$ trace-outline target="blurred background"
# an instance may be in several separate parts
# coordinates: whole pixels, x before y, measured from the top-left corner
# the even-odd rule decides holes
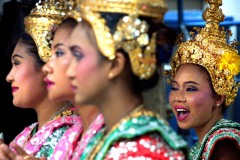
[[[30,11],[38,0],[0,0],[0,132],[3,132],[5,137],[5,142],[8,143],[20,132],[28,125],[36,121],[36,115],[34,111],[30,109],[21,109],[13,106],[12,101],[11,86],[5,80],[7,75],[11,68],[11,60],[10,60],[15,44],[11,41],[24,30],[23,22],[23,18],[30,13]],[[158,26],[159,27],[157,51],[159,71],[162,76],[161,76],[159,85],[156,91],[158,93],[155,98],[157,98],[159,103],[156,104],[153,109],[160,113],[168,120],[170,124],[178,133],[182,134],[191,147],[197,140],[197,139],[193,130],[182,130],[178,128],[176,121],[172,113],[168,103],[169,86],[165,82],[165,78],[162,71],[170,69],[169,65],[169,61],[175,48],[174,45],[178,33],[182,32],[187,40],[189,37],[188,31],[194,26],[202,27],[206,24],[202,20],[202,12],[206,5],[204,0],[166,0],[169,9],[164,18],[164,25]],[[240,42],[240,16],[238,15],[240,8],[240,0],[223,0],[223,4],[222,8],[225,15],[225,21],[221,25],[228,29],[232,29],[233,35],[229,40],[230,41],[236,39]],[[240,92],[235,102],[227,111],[225,115],[226,118],[231,119],[240,123]],[[236,79],[240,82],[240,76]]]

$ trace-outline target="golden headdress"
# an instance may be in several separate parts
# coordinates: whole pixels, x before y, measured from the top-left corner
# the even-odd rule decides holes
[[[67,4],[64,0],[39,0],[38,4],[37,2],[35,8],[31,10],[31,13],[24,19],[25,29],[27,33],[31,35],[35,42],[38,49],[38,52],[41,59],[46,63],[51,55],[51,44],[53,36],[53,32],[57,25],[61,23],[63,19],[67,12],[71,9],[73,4],[74,4],[72,0],[68,0]]]
[[[225,95],[226,97],[225,105],[228,106],[233,102],[236,96],[238,89],[239,85],[235,82],[234,78],[240,71],[240,57],[236,48],[238,43],[235,41],[230,44],[227,43],[227,37],[232,33],[224,31],[226,30],[222,27],[219,27],[219,23],[223,21],[224,17],[221,9],[219,8],[222,4],[222,0],[204,0],[211,5],[203,12],[203,18],[206,22],[206,26],[203,28],[194,28],[197,32],[191,32],[192,38],[188,41],[180,43],[177,50],[172,59],[170,64],[172,68],[171,73],[172,78],[175,76],[176,72],[180,65],[188,63],[198,64],[206,68],[210,75],[215,92],[220,95]]]
[[[79,0],[77,3],[77,8],[68,15],[79,21],[83,19],[89,22],[93,28],[98,46],[102,54],[110,60],[114,60],[117,49],[123,49],[129,55],[132,67],[133,73],[141,79],[147,79],[151,77],[156,70],[155,39],[155,34],[151,35],[148,34],[149,24],[145,21],[140,19],[139,17],[142,16],[153,18],[155,18],[161,21],[163,20],[164,13],[168,10],[164,0]],[[101,15],[101,13],[115,13],[124,14],[120,20],[116,24],[115,32],[111,33],[111,29],[107,26],[106,21]]]

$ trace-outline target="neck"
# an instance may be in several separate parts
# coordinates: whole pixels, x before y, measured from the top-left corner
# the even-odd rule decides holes
[[[35,108],[35,109],[37,113],[37,115],[39,127],[38,127],[39,129],[44,125],[51,120],[56,113],[63,109],[64,110],[66,110],[62,108],[65,107],[65,106],[68,102],[69,101],[54,102],[47,99],[44,101]]]
[[[85,135],[86,130],[87,131],[89,127],[92,123],[97,117],[100,113],[97,107],[96,107],[92,105],[86,105],[78,106],[80,105],[75,105],[78,110],[78,112],[81,118],[83,123],[83,127],[84,129],[82,135],[82,136]]]
[[[215,123],[221,119],[222,117],[222,115],[218,114],[220,115],[216,115],[214,116],[208,121],[203,125],[201,127],[195,128],[196,133],[198,137],[198,142],[201,143],[202,143],[203,139],[205,136],[211,129],[215,124]]]
[[[121,97],[118,97],[117,94],[115,94],[116,98],[109,98],[105,105],[103,104],[99,105],[100,112],[103,114],[106,128],[106,131],[109,132],[115,124],[116,124],[123,118],[128,115],[138,106],[142,103],[142,100],[139,98],[132,95],[129,95],[125,94]]]

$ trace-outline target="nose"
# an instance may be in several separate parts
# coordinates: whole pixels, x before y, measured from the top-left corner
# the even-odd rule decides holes
[[[43,67],[42,70],[44,72],[45,76],[53,72],[52,68],[50,66],[48,61]]]
[[[176,95],[176,96],[174,100],[176,101],[174,102],[186,102],[185,94],[181,91]]]
[[[14,81],[14,77],[10,72],[6,77],[6,81],[10,83],[12,83]]]
[[[66,73],[67,77],[71,80],[73,80],[75,76],[75,66],[74,62],[71,62],[68,68]]]

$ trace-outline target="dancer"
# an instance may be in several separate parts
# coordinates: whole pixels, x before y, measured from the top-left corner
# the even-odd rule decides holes
[[[227,107],[229,107],[235,98],[239,87],[239,84],[235,82],[234,78],[240,71],[240,57],[238,54],[236,47],[237,42],[233,42],[230,46],[226,41],[226,32],[223,27],[219,27],[219,22],[223,21],[224,16],[221,9],[219,8],[222,4],[222,0],[206,0],[210,5],[203,14],[203,17],[206,21],[206,25],[203,29],[196,28],[197,32],[191,40],[179,44],[178,48],[171,61],[171,65],[172,69],[170,74],[171,78],[171,90],[169,100],[173,111],[177,119],[178,124],[180,128],[185,129],[194,128],[198,137],[198,143],[191,149],[190,158],[195,160],[198,159],[218,159],[229,159],[234,160],[240,158],[240,124],[223,118],[224,113]]]
[[[114,159],[140,158],[159,159],[167,159],[176,158],[185,159],[184,150],[187,143],[170,128],[162,117],[148,110],[146,110],[143,103],[142,92],[154,86],[158,80],[158,76],[156,71],[155,40],[155,32],[152,28],[151,24],[151,20],[155,18],[161,21],[166,10],[165,2],[152,0],[141,1],[137,0],[133,1],[118,1],[83,0],[79,5],[80,10],[76,12],[72,13],[72,17],[79,21],[79,23],[72,32],[70,42],[70,48],[74,58],[67,73],[75,89],[75,99],[78,104],[82,105],[91,104],[97,106],[104,117],[105,123],[105,127],[93,137],[87,147],[84,151],[80,159]]]

